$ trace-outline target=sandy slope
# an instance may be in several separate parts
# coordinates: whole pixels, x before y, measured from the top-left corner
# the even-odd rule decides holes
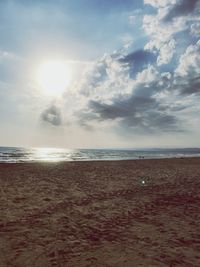
[[[143,266],[152,267],[161,266],[200,267],[200,158],[192,159],[179,159],[103,162],[86,162],[51,164],[0,164],[0,267],[55,266],[77,266],[134,267]]]

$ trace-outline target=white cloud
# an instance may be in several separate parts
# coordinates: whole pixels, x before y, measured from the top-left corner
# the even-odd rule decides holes
[[[167,42],[161,46],[160,51],[160,53],[157,59],[157,62],[158,66],[169,63],[171,60],[175,52],[176,43],[174,39],[172,39],[168,42]]]
[[[150,39],[148,43],[145,45],[145,49],[148,49],[152,51],[158,51],[158,57],[157,62],[158,66],[169,63],[175,53],[176,45],[176,35],[181,32],[186,31],[190,32],[197,37],[200,35],[199,12],[198,4],[196,7],[191,4],[185,3],[187,1],[185,0],[181,2],[178,0],[165,0],[161,1],[157,0],[145,0],[144,3],[152,6],[157,9],[157,14],[153,15],[148,15],[144,16],[143,23],[143,27],[146,33]],[[185,8],[188,4],[188,10]],[[181,10],[184,12],[181,15]]]
[[[153,81],[157,80],[159,74],[157,70],[153,66],[149,65],[147,69],[145,69],[137,75],[136,80],[138,82],[146,84],[152,83]]]
[[[130,82],[129,75],[129,70],[126,64],[121,64],[118,60],[119,55],[116,53],[112,55],[106,55],[100,60],[95,63],[92,67],[88,68],[86,72],[82,74],[82,79],[80,80],[76,89],[80,94],[84,95],[88,98],[93,99],[100,99],[106,101],[110,101],[114,97],[121,94],[127,94],[132,90],[132,86]]]
[[[177,3],[177,0],[144,0],[144,4],[148,4],[156,8],[161,8],[165,7],[169,5],[173,5],[173,4]]]
[[[191,26],[191,34],[197,37],[200,37],[200,21],[198,21],[194,22]]]
[[[148,50],[153,51],[155,50],[159,52],[158,58],[157,60],[158,66],[165,64],[168,64],[171,60],[175,52],[176,44],[175,39],[174,41],[173,35],[181,30],[185,27],[185,23],[183,19],[180,18],[174,21],[172,25],[171,24],[169,25],[162,22],[162,20],[159,15],[153,16],[146,15],[144,18],[143,23],[143,27],[146,33],[150,38],[149,42],[145,45],[145,49]]]
[[[199,76],[200,74],[200,39],[195,45],[191,45],[187,48],[185,52],[180,58],[179,64],[175,72],[177,76],[188,76],[192,77]]]

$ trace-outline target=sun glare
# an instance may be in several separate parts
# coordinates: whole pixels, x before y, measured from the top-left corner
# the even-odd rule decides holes
[[[43,91],[46,94],[54,96],[60,95],[66,89],[70,82],[70,71],[68,67],[67,63],[60,61],[48,61],[40,65],[37,71],[37,81],[39,86]]]

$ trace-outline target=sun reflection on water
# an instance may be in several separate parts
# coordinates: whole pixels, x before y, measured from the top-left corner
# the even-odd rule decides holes
[[[36,160],[40,161],[57,162],[66,160],[67,158],[70,159],[71,155],[71,154],[70,150],[63,149],[57,148],[35,148],[34,151],[34,156]]]

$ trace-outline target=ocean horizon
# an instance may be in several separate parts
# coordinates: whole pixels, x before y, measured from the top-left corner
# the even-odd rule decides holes
[[[10,147],[2,146],[0,149],[0,163],[8,163],[43,162],[52,162],[75,161],[88,161],[111,160],[126,160],[139,159],[170,158],[193,157],[200,157],[200,148],[140,148],[142,149],[125,148],[105,149],[107,148],[89,149],[77,149],[55,148],[32,148],[14,147]]]

